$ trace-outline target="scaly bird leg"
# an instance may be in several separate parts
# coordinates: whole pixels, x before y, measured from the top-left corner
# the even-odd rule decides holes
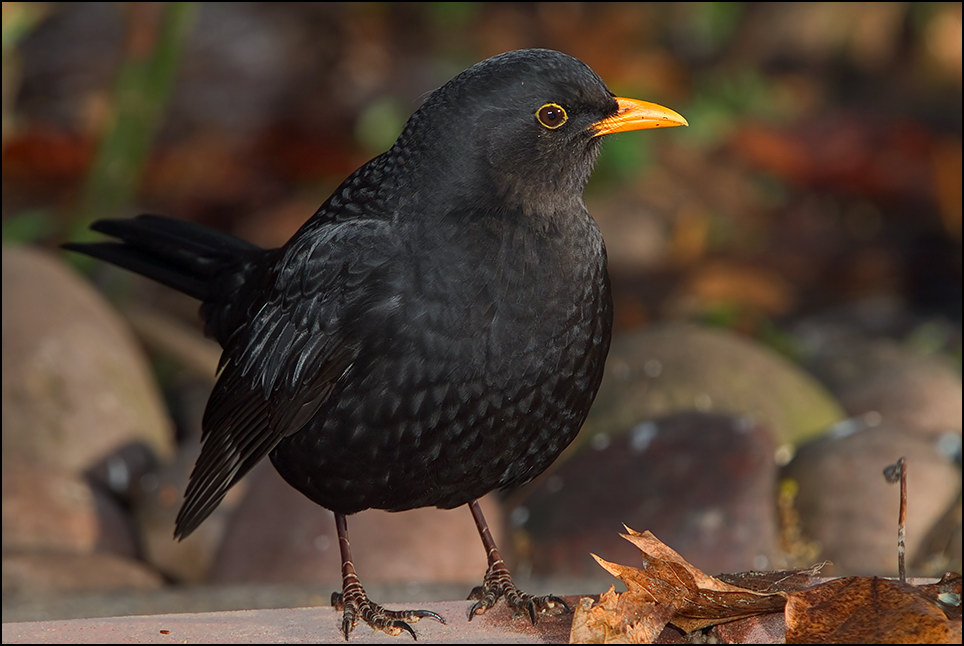
[[[388,610],[370,600],[362,586],[356,573],[351,557],[346,515],[335,513],[335,520],[342,560],[343,589],[341,593],[333,592],[330,603],[338,610],[343,610],[342,630],[346,639],[360,620],[377,630],[381,630],[396,637],[404,630],[417,640],[416,634],[410,625],[422,618],[432,618],[445,625],[444,618],[434,612],[426,610]]]
[[[550,595],[537,597],[523,592],[516,587],[492,537],[477,500],[468,503],[487,554],[488,566],[482,585],[474,588],[467,599],[476,600],[468,612],[468,620],[484,613],[503,597],[516,616],[527,614],[534,625],[539,614],[553,615],[572,612],[570,607],[561,597]]]

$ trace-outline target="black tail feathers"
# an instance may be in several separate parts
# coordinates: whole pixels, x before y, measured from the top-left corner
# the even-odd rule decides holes
[[[191,222],[155,215],[141,215],[131,219],[97,220],[90,228],[118,240],[88,243],[67,243],[61,246],[67,250],[79,252],[135,272],[202,301],[208,334],[223,342],[234,326],[234,312],[244,309],[239,297],[250,274],[265,251],[257,246],[225,233]]]
[[[141,215],[132,219],[95,221],[91,229],[119,239],[119,241],[84,243],[65,243],[62,248],[82,253],[111,263],[152,279],[207,303],[216,295],[211,292],[216,288],[218,275],[232,266],[245,261],[260,248],[233,236],[190,222],[154,215]]]

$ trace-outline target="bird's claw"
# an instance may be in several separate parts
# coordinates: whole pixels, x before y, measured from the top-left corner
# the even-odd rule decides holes
[[[507,569],[499,564],[490,567],[481,586],[474,587],[467,599],[477,601],[468,609],[468,618],[470,622],[474,616],[483,614],[501,598],[505,598],[506,603],[513,612],[514,617],[527,615],[534,626],[539,615],[554,615],[572,612],[572,608],[561,598],[555,595],[535,596],[520,591],[513,582]]]
[[[415,623],[423,618],[431,618],[443,624],[446,623],[443,617],[437,613],[427,610],[389,610],[369,600],[364,590],[356,588],[346,602],[346,594],[334,592],[331,598],[331,605],[337,610],[343,610],[342,631],[347,641],[351,632],[360,620],[376,630],[380,630],[394,636],[406,632],[417,642],[417,635],[409,623]]]

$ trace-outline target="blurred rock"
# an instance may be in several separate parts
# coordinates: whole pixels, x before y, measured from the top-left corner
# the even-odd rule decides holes
[[[649,530],[693,564],[709,573],[771,568],[779,555],[774,499],[775,476],[774,445],[769,429],[748,420],[690,412],[638,423],[631,430],[610,436],[598,435],[563,464],[546,473],[512,500],[510,515],[527,548],[519,556],[528,560],[535,575],[580,576],[606,575],[588,555],[593,552],[609,560],[629,565],[640,562],[639,550],[620,537],[624,524],[638,531]]]
[[[773,351],[730,332],[681,324],[666,324],[614,339],[601,389],[583,430],[564,458],[598,433],[614,435],[635,427],[640,422],[682,411],[711,412],[754,419],[772,431],[778,445],[799,443],[845,417],[837,402],[816,380]]]
[[[4,554],[13,551],[53,551],[79,553],[107,552],[126,557],[134,557],[138,549],[129,519],[109,495],[92,486],[80,476],[62,471],[48,465],[32,464],[4,459],[2,475],[2,538]]]
[[[90,481],[96,484],[126,503],[130,503],[140,482],[145,477],[156,472],[159,466],[155,455],[146,445],[140,442],[134,442],[121,447],[90,467],[85,474]]]
[[[142,442],[162,458],[170,455],[172,446],[170,423],[142,352],[124,324],[96,292],[87,283],[53,257],[28,247],[3,248],[2,292],[3,324],[2,447],[4,459],[57,466],[68,471],[82,472],[130,442]]]
[[[173,536],[176,516],[183,501],[183,495],[200,449],[200,441],[194,440],[187,443],[173,460],[161,466],[157,471],[146,474],[137,481],[133,502],[135,522],[141,535],[144,560],[175,581],[187,583],[199,583],[207,580],[230,518],[247,488],[249,478],[245,478],[230,490],[215,510],[191,535],[179,542]]]
[[[338,590],[341,586],[340,554],[332,513],[312,502],[283,481],[271,465],[265,462],[257,466],[247,477],[248,491],[225,530],[223,542],[211,575],[211,582],[226,583],[318,582]],[[462,507],[451,510],[427,508],[397,513],[369,510],[350,516],[348,522],[353,557],[362,583],[387,583],[465,582],[478,586],[487,567],[486,555],[469,511]],[[496,500],[490,495],[480,502],[497,544],[503,546],[502,513]]]
[[[879,414],[884,422],[901,426],[909,430],[931,433],[949,431],[962,432],[962,382],[959,374],[939,356],[922,355],[889,339],[878,337],[862,337],[851,334],[819,334],[812,330],[808,336],[809,346],[808,366],[836,395],[848,413],[854,416],[872,413]]]
[[[147,589],[160,588],[163,584],[162,577],[139,562],[116,555],[102,553],[78,554],[51,552],[4,552],[2,567],[2,591],[4,595],[11,594],[23,595],[56,591],[99,591],[115,589]]]
[[[959,491],[958,499],[948,507],[943,515],[931,528],[922,541],[921,546],[911,564],[915,571],[930,572],[934,573],[947,571],[962,572],[962,499]]]
[[[732,644],[775,644],[786,643],[786,629],[785,616],[781,611],[749,617],[716,625],[711,629],[710,634],[719,641],[713,643]]]
[[[908,574],[939,577],[943,569],[928,571],[924,565],[941,561],[940,555],[926,554],[925,541],[930,531],[959,500],[961,489],[961,472],[943,449],[939,438],[909,432],[903,427],[886,421],[875,427],[853,420],[832,429],[830,433],[800,448],[796,456],[784,469],[781,477],[795,481],[797,493],[795,503],[803,535],[817,542],[821,549],[818,558],[833,561],[821,574],[890,576],[897,574],[897,525],[900,487],[885,482],[882,470],[902,457],[906,458],[908,496],[906,522],[906,541]]]
[[[791,331],[800,347],[805,361],[810,355],[820,354],[823,348],[829,345],[845,345],[848,341],[871,337],[886,337],[897,338],[906,336],[922,322],[919,315],[908,308],[906,301],[892,295],[876,294],[864,296],[806,314],[792,323]],[[948,320],[942,327],[947,327],[943,335],[956,337],[956,344],[960,346],[960,327],[954,335],[953,326]],[[943,343],[953,342],[948,338]]]

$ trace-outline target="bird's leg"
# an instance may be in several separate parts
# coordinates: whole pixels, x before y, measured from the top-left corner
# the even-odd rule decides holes
[[[428,617],[445,624],[444,618],[434,612],[426,610],[404,610],[400,611],[388,610],[370,600],[365,592],[357,575],[351,557],[346,515],[335,513],[336,526],[342,560],[343,588],[341,593],[333,592],[330,604],[338,610],[343,610],[342,630],[346,639],[360,619],[374,629],[381,630],[395,637],[405,630],[414,639],[418,639],[409,622],[414,623],[420,619]]]
[[[516,587],[492,537],[478,502],[474,500],[468,503],[487,554],[488,566],[482,585],[474,588],[467,599],[476,600],[468,612],[468,619],[484,613],[496,603],[498,599],[504,597],[508,606],[514,611],[514,616],[527,615],[534,625],[539,613],[550,615],[572,612],[570,606],[561,598],[554,595],[549,595],[537,597],[523,592]]]

